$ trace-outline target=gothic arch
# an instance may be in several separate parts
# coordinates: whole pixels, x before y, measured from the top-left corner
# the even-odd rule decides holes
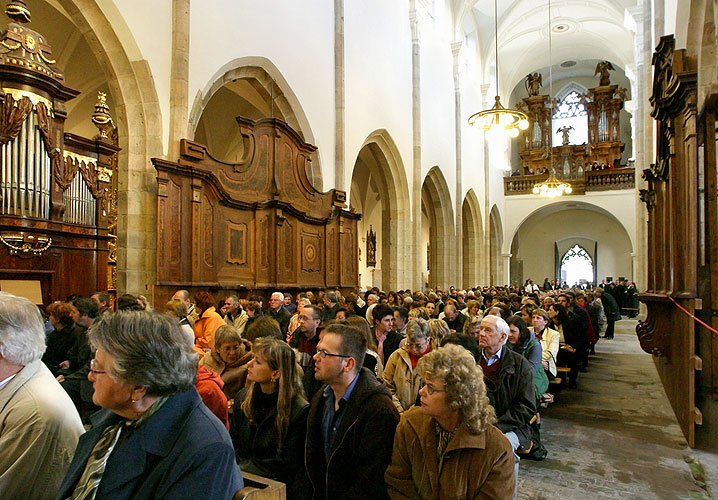
[[[251,119],[273,117],[283,120],[303,137],[306,142],[316,145],[315,138],[308,119],[298,98],[281,72],[269,59],[258,56],[248,56],[235,59],[222,66],[211,78],[205,88],[196,94],[189,116],[189,136],[195,140],[198,135],[206,142],[211,136],[211,131],[201,129],[205,125],[203,117],[215,98],[220,98],[240,100],[244,109],[253,109]],[[319,154],[315,152],[312,156],[311,169],[308,173],[309,178],[317,189],[322,190],[323,186],[322,172]],[[225,147],[230,148],[238,145],[231,137],[224,137]]]
[[[498,208],[495,204],[490,211],[489,225],[490,235],[490,281],[491,285],[507,285],[503,270],[501,250],[503,245],[503,226]]]
[[[577,82],[571,81],[562,87],[555,95],[556,100],[559,102],[563,100],[566,96],[572,92],[576,91],[580,94],[584,94],[587,92],[587,88]]]
[[[411,261],[409,253],[410,241],[410,212],[408,182],[398,149],[391,136],[386,130],[380,129],[371,133],[364,142],[357,155],[352,173],[349,196],[350,209],[362,212],[363,217],[358,226],[358,232],[361,241],[368,231],[371,221],[377,221],[378,226],[371,226],[377,235],[377,266],[381,271],[381,275],[372,285],[395,290],[401,288],[411,278]],[[360,271],[370,272],[363,260],[360,264]],[[373,210],[380,210],[379,217],[373,216]],[[362,284],[371,284],[362,275]],[[363,256],[367,248],[361,242]]]
[[[466,194],[462,206],[462,233],[461,237],[463,265],[462,268],[462,288],[467,288],[479,285],[484,283],[481,274],[481,266],[483,250],[483,224],[478,199],[473,189],[470,189]]]
[[[129,29],[125,26],[117,26],[123,18],[113,3],[105,3],[101,9],[95,0],[57,0],[87,42],[103,70],[114,106],[111,112],[118,128],[119,144],[122,149],[118,161],[118,230],[117,251],[118,269],[117,284],[118,292],[146,292],[148,284],[153,284],[155,279],[156,209],[156,174],[150,161],[150,157],[163,156],[161,110],[149,64],[142,57]]]
[[[428,172],[422,185],[421,197],[422,201],[422,208],[429,220],[429,264],[430,268],[429,279],[429,284],[432,288],[437,285],[447,288],[455,282],[455,271],[456,267],[454,247],[455,242],[454,221],[450,192],[445,179],[439,167],[434,165]]]

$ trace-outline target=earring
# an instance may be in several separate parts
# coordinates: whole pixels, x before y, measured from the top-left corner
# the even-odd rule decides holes
[[[135,402],[139,401],[133,398],[131,398],[131,402],[133,403],[137,403]]]

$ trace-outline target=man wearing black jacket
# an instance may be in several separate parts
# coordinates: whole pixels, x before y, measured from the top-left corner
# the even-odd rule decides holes
[[[600,288],[595,291],[596,296],[600,299],[604,308],[604,312],[606,317],[607,325],[606,331],[604,337],[607,339],[614,339],[614,333],[615,323],[617,316],[620,320],[620,315],[618,305],[614,297],[602,288]]]
[[[307,487],[302,489],[306,494],[304,498],[313,500],[348,499],[388,499],[384,475],[391,459],[394,435],[399,418],[388,391],[376,378],[372,372],[362,366],[367,346],[365,337],[356,329],[347,325],[335,324],[328,327],[323,334],[314,357],[316,379],[327,384],[312,397],[307,423],[307,434],[304,459]]]

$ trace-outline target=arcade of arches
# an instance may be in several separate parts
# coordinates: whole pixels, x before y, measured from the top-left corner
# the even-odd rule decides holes
[[[654,93],[652,55],[662,38],[670,34],[686,68],[696,73],[691,111],[703,117],[714,101],[718,77],[715,30],[718,13],[708,0],[621,0],[569,1],[549,26],[544,2],[513,0],[499,2],[499,89],[495,88],[493,1],[487,0],[324,0],[320,2],[217,0],[209,10],[198,0],[127,2],[115,0],[41,0],[30,2],[33,29],[45,35],[68,85],[81,93],[68,103],[64,132],[92,138],[96,133],[90,120],[98,91],[104,92],[117,132],[116,290],[165,299],[172,286],[211,286],[218,290],[245,286],[241,279],[223,280],[222,275],[208,282],[190,267],[226,251],[221,247],[189,253],[186,274],[192,282],[158,277],[158,199],[173,196],[174,180],[162,186],[152,160],[197,168],[187,181],[187,201],[217,208],[201,220],[227,225],[221,207],[285,210],[272,221],[282,232],[296,234],[303,247],[311,246],[322,217],[334,221],[345,213],[336,233],[353,237],[349,251],[340,238],[337,248],[352,255],[349,280],[337,270],[334,284],[344,289],[378,287],[385,290],[513,285],[563,278],[562,259],[570,249],[579,247],[590,259],[593,285],[609,278],[636,282],[639,290],[671,291],[651,284],[653,237],[670,238],[669,233],[651,233],[649,211],[665,196],[642,171],[655,162],[656,140],[650,97]],[[612,91],[617,154],[594,172],[587,161],[566,175],[580,188],[572,196],[550,200],[531,195],[525,148],[531,138],[489,140],[467,124],[468,115],[491,106],[497,93],[505,105],[515,107],[534,99],[525,84],[526,74],[541,73],[540,97],[581,100],[600,87],[596,65],[609,60]],[[243,201],[241,193],[222,188],[222,182],[239,184],[245,172],[238,165],[261,164],[263,151],[274,160],[287,157],[279,141],[265,151],[254,134],[262,124],[286,124],[296,150],[288,161],[302,170],[295,181],[309,194],[302,214],[278,193],[289,181],[276,175],[267,191],[275,190],[267,204]],[[718,407],[702,402],[703,424],[689,427],[705,446],[718,446]],[[705,369],[694,377],[706,392],[697,394],[697,400],[712,400],[718,390],[718,370],[706,381],[709,365],[705,347],[695,346]],[[557,134],[550,142],[556,153],[589,159],[590,143],[560,145]],[[302,272],[313,273],[314,267],[277,241],[277,260],[293,258]],[[700,134],[702,158],[709,155],[709,132],[700,127],[678,138],[685,141]],[[199,175],[205,161],[234,172],[237,177]],[[333,254],[328,243],[311,248],[328,267]],[[197,223],[188,231],[209,238],[222,230]],[[717,219],[703,219],[697,232],[716,227]],[[552,68],[548,68],[548,30],[553,36]],[[581,109],[570,120],[588,119]],[[309,213],[326,207],[326,216]],[[180,227],[191,224],[177,215]],[[298,285],[318,287],[319,281]],[[707,243],[694,234],[698,246]],[[263,282],[252,274],[251,284]]]

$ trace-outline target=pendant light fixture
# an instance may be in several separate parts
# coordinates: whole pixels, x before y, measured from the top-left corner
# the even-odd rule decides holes
[[[519,130],[526,130],[529,125],[528,116],[523,112],[509,108],[505,108],[500,102],[499,87],[498,34],[498,23],[497,0],[494,0],[495,20],[495,75],[496,93],[494,106],[492,108],[475,113],[468,120],[469,125],[474,126],[494,134],[498,134],[505,133],[514,138],[519,135]]]
[[[548,141],[549,175],[547,179],[542,182],[534,184],[533,193],[545,197],[552,198],[572,193],[572,188],[570,184],[556,178],[553,153],[553,117],[555,100],[553,96],[552,61],[552,44],[551,11],[551,0],[548,0],[548,28],[549,50],[549,97],[550,115]]]

